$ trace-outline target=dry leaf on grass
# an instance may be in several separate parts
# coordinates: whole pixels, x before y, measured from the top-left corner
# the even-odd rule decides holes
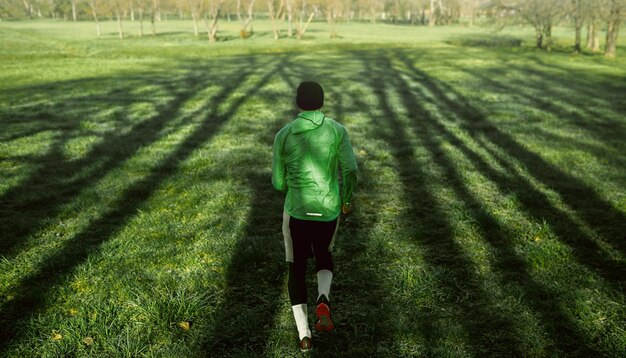
[[[184,321],[178,323],[178,326],[185,331],[189,331],[190,327],[190,322]]]

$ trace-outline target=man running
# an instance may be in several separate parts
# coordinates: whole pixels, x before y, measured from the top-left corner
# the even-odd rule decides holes
[[[283,230],[286,258],[289,268],[288,289],[294,317],[299,334],[299,347],[303,352],[312,349],[311,332],[308,325],[307,306],[307,294],[305,282],[306,266],[312,247],[315,258],[318,288],[318,296],[316,310],[318,321],[315,326],[317,331],[328,332],[333,330],[334,326],[330,316],[329,295],[334,266],[331,253],[339,223],[340,212],[347,214],[350,210],[350,202],[356,182],[357,165],[346,129],[340,124],[324,115],[320,110],[323,105],[324,96],[322,87],[317,82],[302,82],[297,90],[296,103],[302,111],[295,119],[280,130],[275,137],[273,149],[272,184],[276,189],[286,193],[283,215]],[[340,165],[342,176],[342,187],[340,192],[338,180],[338,170]]]

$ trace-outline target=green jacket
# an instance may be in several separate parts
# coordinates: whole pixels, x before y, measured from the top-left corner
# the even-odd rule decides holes
[[[301,112],[293,121],[285,126],[276,134],[273,147],[272,182],[274,188],[287,193],[284,208],[289,215],[298,219],[318,221],[331,221],[340,215],[342,203],[349,206],[356,182],[357,165],[347,131],[342,125],[327,117],[319,110]],[[338,180],[339,164],[342,172],[342,187],[340,192]]]

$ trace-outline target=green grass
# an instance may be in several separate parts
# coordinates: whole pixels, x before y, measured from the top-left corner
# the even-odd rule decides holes
[[[512,29],[499,33],[480,28],[436,28],[342,23],[339,39],[329,40],[324,23],[314,23],[306,40],[271,40],[269,23],[259,22],[251,40],[236,40],[237,23],[223,23],[222,41],[214,44],[192,37],[190,21],[160,23],[158,37],[116,39],[115,23],[103,23],[104,37],[96,40],[92,23],[31,22],[0,23],[0,309],[0,355],[12,357],[43,356],[299,356],[286,287],[286,269],[280,229],[283,198],[270,184],[271,146],[275,133],[295,115],[293,92],[301,80],[319,80],[326,90],[325,113],[348,127],[360,169],[353,214],[343,218],[335,253],[336,274],[331,296],[337,330],[333,335],[315,337],[317,356],[626,356],[626,159],[626,50],[622,44],[615,61],[593,53],[570,54],[571,29],[557,29],[555,51],[547,53],[533,49],[531,29]],[[316,287],[310,266],[309,293],[313,302]]]

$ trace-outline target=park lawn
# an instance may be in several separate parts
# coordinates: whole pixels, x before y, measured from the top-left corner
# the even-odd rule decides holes
[[[246,41],[235,39],[237,24],[223,23],[222,41],[212,45],[191,35],[191,21],[160,23],[158,37],[116,39],[114,23],[103,23],[104,38],[95,39],[92,23],[31,22],[0,23],[0,353],[7,356],[299,356],[286,287],[286,269],[280,229],[283,197],[269,184],[273,135],[297,113],[293,101],[294,90],[302,79],[318,80],[326,90],[324,113],[347,126],[359,165],[359,183],[351,215],[343,217],[335,252],[336,276],[330,296],[337,328],[335,334],[314,337],[318,356],[626,356],[626,157],[626,52],[622,45],[613,61],[593,53],[570,54],[571,29],[558,29],[556,50],[547,53],[533,49],[531,29],[513,29],[498,33],[488,28],[431,28],[353,23],[339,26],[340,39],[329,40],[324,23],[314,23],[304,41],[270,38],[268,22],[255,23],[256,34]],[[311,266],[310,303],[316,297]]]

